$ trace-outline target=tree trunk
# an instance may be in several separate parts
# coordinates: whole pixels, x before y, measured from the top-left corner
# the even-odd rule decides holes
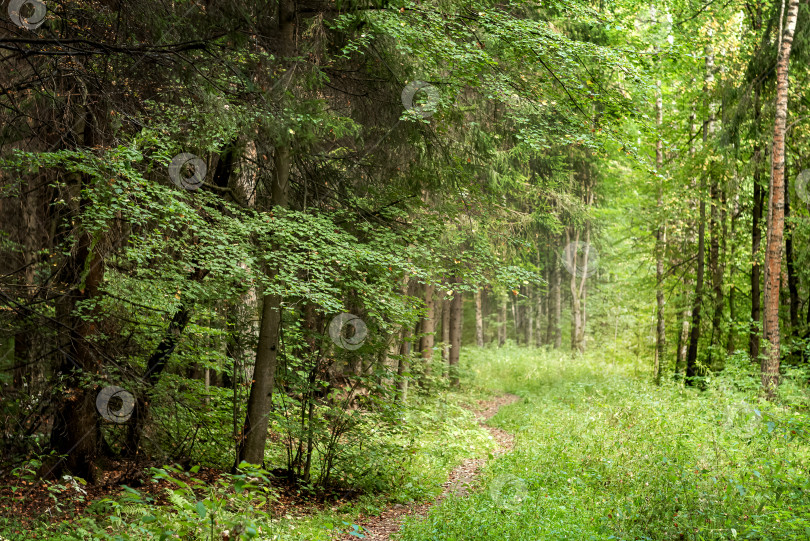
[[[447,293],[443,291],[442,298],[442,340],[443,344],[442,355],[442,359],[445,367],[449,364],[450,338],[450,309],[451,301],[445,298]]]
[[[705,263],[705,241],[706,207],[705,197],[706,185],[706,174],[701,176],[699,195],[700,201],[698,236],[697,276],[693,306],[690,339],[687,355],[686,378],[686,385],[694,385],[697,374],[697,361],[698,345],[700,336],[701,312],[704,293]],[[714,117],[713,104],[710,97],[711,87],[714,80],[713,70],[714,58],[712,44],[707,44],[705,51],[705,73],[703,89],[708,116],[703,128],[703,141],[705,149],[714,131]],[[713,176],[712,171],[706,173]]]
[[[435,290],[435,286],[427,283],[424,287],[424,299],[426,307],[426,316],[422,320],[420,344],[420,351],[423,364],[423,377],[429,377],[431,373],[431,367],[433,350],[435,339],[435,325],[436,309],[434,296]],[[422,380],[422,384],[426,386],[426,380]]]
[[[784,224],[785,138],[788,107],[789,60],[798,16],[799,0],[788,0],[787,14],[777,64],[777,76],[776,109],[772,153],[769,213],[765,267],[764,316],[764,338],[768,346],[761,363],[761,383],[768,397],[773,399],[779,382],[780,356],[781,350],[779,320],[779,302]]]
[[[410,369],[409,362],[411,343],[412,326],[406,325],[401,330],[402,335],[399,347],[399,358],[397,368],[397,400],[402,403],[406,403],[408,393],[409,381],[407,373]],[[406,276],[402,287],[403,295],[412,295],[415,291],[416,283],[409,280],[408,276]]]
[[[503,347],[505,344],[507,336],[507,309],[508,297],[504,296],[501,300],[500,308],[499,313],[499,322],[498,335],[499,347]]]
[[[146,370],[141,378],[144,386],[143,390],[136,399],[136,404],[129,422],[127,437],[127,450],[130,457],[139,455],[142,435],[150,415],[150,406],[152,393],[177,346],[180,338],[191,318],[193,302],[184,295],[181,299],[181,303],[170,322],[163,337],[153,352],[147,360]],[[206,269],[195,269],[190,277],[192,281],[200,282],[210,273]]]
[[[263,295],[253,382],[250,390],[245,421],[240,443],[237,464],[242,461],[260,465],[264,463],[264,454],[267,436],[268,418],[272,405],[272,396],[274,385],[282,317],[282,295],[272,294]],[[274,174],[271,197],[274,206],[287,207],[289,194],[290,148],[285,143],[276,148],[274,156]],[[268,273],[268,279],[271,283],[279,272],[272,268]]]
[[[760,86],[755,86],[754,109],[755,136],[754,155],[752,227],[752,266],[750,278],[751,286],[751,325],[749,331],[749,357],[754,362],[759,363],[761,322],[762,315],[761,310],[762,267],[759,261],[759,254],[761,249],[762,231],[761,223],[762,219],[764,202],[764,192],[761,182],[761,166],[762,158],[759,143],[758,131],[761,113]]]
[[[571,278],[569,283],[572,301],[572,315],[571,348],[573,352],[585,353],[586,291],[586,286],[588,274],[590,227],[586,227],[584,241],[585,248],[580,261],[580,257],[576,250],[571,250],[572,261],[570,266]],[[571,233],[566,229],[566,244],[572,245]],[[572,243],[577,244],[580,238],[580,232],[577,231]],[[578,282],[578,269],[581,269],[582,275]]]
[[[534,315],[534,304],[532,296],[532,288],[529,286],[525,286],[526,299],[524,299],[525,307],[524,306],[525,314],[525,342],[527,347],[533,347]]]
[[[689,326],[690,310],[686,307],[681,314],[681,328],[678,337],[678,348],[676,353],[675,380],[677,381],[685,368],[686,364],[689,341],[690,324]],[[689,285],[685,286],[688,290]]]
[[[550,280],[549,301],[547,339],[548,343],[553,345],[553,349],[560,349],[562,344],[562,335],[560,326],[562,302],[561,301],[561,269],[560,264],[555,251],[552,257],[552,265],[550,271]]]
[[[456,387],[459,385],[459,378],[458,369],[460,354],[462,325],[463,305],[463,293],[457,289],[461,282],[457,277],[453,280],[454,288],[450,311],[450,338],[449,373],[451,386]]]
[[[105,243],[94,237],[78,222],[75,227],[80,231],[75,252],[69,263],[67,274],[70,289],[67,300],[68,351],[64,353],[58,374],[66,376],[69,392],[63,395],[60,406],[55,411],[51,436],[51,445],[59,455],[66,455],[64,462],[55,463],[49,471],[58,477],[64,466],[72,473],[89,481],[94,484],[98,480],[96,462],[101,441],[101,434],[96,402],[98,390],[81,379],[92,376],[101,373],[102,364],[93,342],[93,337],[98,334],[98,326],[96,300],[105,274],[105,265],[101,247]],[[97,119],[88,106],[85,112],[83,142],[90,149],[98,143],[95,128]],[[80,194],[91,185],[90,177],[80,175]],[[84,304],[91,307],[82,314],[76,315],[76,308]],[[80,202],[80,207],[90,204],[83,196]]]
[[[722,316],[724,305],[723,282],[724,266],[721,260],[720,241],[722,234],[722,224],[725,220],[725,196],[714,175],[710,189],[712,202],[710,216],[710,248],[709,263],[712,280],[713,308],[711,339],[711,346],[722,343]],[[714,371],[718,368],[714,362],[714,350],[710,349],[710,365]]]
[[[72,393],[68,393],[55,414],[50,443],[59,455],[66,455],[64,465],[72,473],[95,484],[97,477],[95,463],[99,449],[101,432],[95,403],[98,390],[81,383],[80,379],[83,375],[98,374],[102,365],[91,343],[92,338],[97,332],[97,323],[91,312],[71,317],[69,349],[65,355],[59,372],[68,376]],[[89,301],[93,304],[104,276],[104,262],[99,250],[102,242],[93,242],[89,234],[85,232],[80,237],[74,264],[75,287],[70,296],[71,309],[69,313],[73,313],[77,304]],[[62,468],[54,464],[53,472],[58,476]]]
[[[739,193],[735,197],[734,205],[731,215],[731,236],[730,234],[731,246],[728,261],[731,261],[731,265],[729,279],[730,286],[728,302],[729,308],[729,316],[730,326],[728,331],[727,354],[732,355],[736,348],[736,319],[737,315],[736,308],[736,290],[735,277],[737,268],[736,263],[736,245],[734,241],[736,237],[736,226],[737,216],[739,212]],[[724,252],[728,242],[724,240]],[[726,237],[724,227],[724,239]]]
[[[536,294],[536,306],[535,329],[534,335],[535,337],[535,347],[542,347],[544,344],[546,330],[544,325],[547,321],[548,299],[548,293],[537,289]],[[548,284],[549,278],[548,265],[544,270],[543,268],[543,276]],[[538,265],[541,263],[538,260]]]
[[[656,347],[654,374],[656,384],[660,384],[666,358],[666,336],[664,306],[665,302],[663,289],[664,269],[664,258],[666,247],[666,226],[660,214],[658,219],[662,221],[656,232]],[[663,126],[663,107],[660,81],[657,82],[659,88],[656,103],[656,116],[658,129],[661,130]],[[656,143],[656,169],[660,176],[663,165],[663,140],[659,137]],[[663,198],[664,188],[663,177],[658,182],[657,206],[659,213],[663,213]]]
[[[796,336],[799,329],[799,306],[798,277],[795,266],[793,244],[793,224],[791,224],[789,219],[791,214],[790,203],[790,185],[787,164],[785,166],[784,196],[785,230],[785,259],[787,271],[787,280],[789,299],[789,310],[790,332],[786,333],[787,336]]]
[[[484,345],[483,318],[482,299],[482,289],[478,288],[475,293],[475,311],[476,333],[476,343],[477,347],[482,348]]]

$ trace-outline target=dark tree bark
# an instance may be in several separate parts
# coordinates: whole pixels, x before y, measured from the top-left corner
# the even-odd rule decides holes
[[[736,348],[736,332],[735,328],[737,324],[736,291],[735,277],[737,268],[736,263],[736,244],[734,240],[736,237],[736,227],[737,217],[739,213],[739,194],[735,198],[734,207],[731,214],[731,236],[730,234],[731,246],[728,260],[732,262],[731,266],[729,278],[730,287],[728,299],[730,328],[728,329],[727,352],[728,355],[733,354]],[[727,238],[725,227],[724,229],[724,252],[728,250],[726,236]]]
[[[723,224],[725,220],[725,209],[726,197],[715,176],[713,176],[712,185],[710,189],[711,204],[710,221],[710,244],[709,265],[712,282],[713,310],[712,321],[711,346],[722,343],[722,318],[724,306],[724,294],[723,287],[724,267],[721,257],[720,245],[723,234]],[[714,359],[714,353],[710,349],[710,359]],[[716,368],[711,361],[712,368]]]
[[[789,220],[791,215],[790,198],[790,183],[786,164],[785,169],[784,195],[785,231],[785,256],[787,272],[787,280],[789,299],[789,310],[790,332],[786,334],[789,336],[797,336],[799,329],[799,303],[800,305],[798,277],[795,266],[793,243],[793,225]]]
[[[50,471],[58,477],[63,468],[93,483],[98,481],[98,472],[96,464],[101,442],[99,418],[95,402],[98,389],[82,383],[83,377],[100,373],[103,365],[101,359],[93,344],[93,338],[98,334],[97,309],[94,301],[99,295],[99,290],[104,278],[105,266],[100,239],[93,239],[83,224],[77,223],[78,239],[75,251],[66,269],[65,276],[71,288],[65,300],[64,313],[67,317],[69,331],[67,349],[63,354],[59,374],[64,375],[69,392],[63,396],[60,407],[56,410],[51,433],[51,445],[58,454],[67,456],[64,461],[53,465]],[[83,141],[85,147],[92,148],[99,142],[96,131],[97,123],[96,116],[88,106],[85,111]],[[87,313],[77,315],[75,311],[81,302],[94,307]],[[80,194],[84,187],[91,185],[91,179],[85,175],[79,175]],[[80,202],[80,207],[90,204],[83,195]]]
[[[755,143],[754,150],[753,197],[752,220],[752,266],[750,278],[751,288],[751,327],[749,331],[749,355],[752,361],[759,363],[761,330],[761,305],[762,269],[759,259],[762,237],[762,221],[764,202],[764,192],[761,180],[761,149],[758,143]],[[755,89],[755,108],[754,113],[755,123],[758,127],[761,109],[759,85]]]
[[[697,268],[697,276],[693,306],[690,339],[687,355],[686,378],[686,385],[694,385],[697,374],[697,357],[701,326],[702,306],[704,294],[705,262],[706,257],[705,250],[706,204],[706,175],[701,175],[700,186]],[[713,70],[713,50],[711,45],[707,45],[705,53],[705,68],[704,88],[705,100],[708,111],[708,116],[703,128],[703,141],[705,146],[714,132],[714,113],[710,97],[711,85],[714,79]],[[712,175],[711,170],[707,174]]]
[[[144,389],[137,395],[136,404],[129,422],[127,437],[127,448],[129,456],[137,456],[140,451],[141,440],[145,426],[149,418],[151,398],[153,390],[178,344],[181,336],[190,320],[193,303],[187,299],[183,299],[177,311],[172,317],[165,334],[153,353],[147,360],[147,367],[141,379]],[[193,281],[201,282],[210,271],[202,269],[196,269],[190,277]]]

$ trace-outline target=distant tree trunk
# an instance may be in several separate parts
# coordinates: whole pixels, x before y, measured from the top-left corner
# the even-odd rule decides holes
[[[411,344],[410,339],[412,331],[407,325],[402,331],[402,340],[399,347],[399,353],[400,357],[397,368],[397,398],[399,402],[403,403],[407,402],[409,382],[407,373],[410,369],[408,359],[410,355],[410,348]]]
[[[562,336],[560,324],[562,303],[561,300],[561,271],[560,264],[555,251],[552,257],[552,265],[550,271],[550,279],[549,302],[548,317],[547,342],[552,345],[554,349],[560,349],[562,344]]]
[[[725,215],[726,196],[714,177],[710,189],[712,201],[710,215],[710,249],[709,262],[712,280],[713,305],[711,345],[722,344],[722,317],[724,305],[723,279],[724,273],[724,265],[721,259],[720,243]],[[714,369],[719,368],[714,361],[714,353],[713,348],[710,352],[710,366]]]
[[[476,337],[476,343],[477,347],[484,347],[483,317],[482,296],[482,289],[478,288],[475,293],[475,307]]]
[[[785,138],[788,104],[788,87],[789,61],[798,14],[799,0],[788,0],[787,13],[777,64],[777,75],[776,108],[772,153],[769,214],[765,268],[764,315],[764,338],[769,345],[761,364],[761,381],[768,398],[773,398],[779,383],[780,356],[781,352],[779,321],[779,301],[784,223]]]
[[[700,203],[698,235],[697,275],[692,313],[690,340],[687,354],[686,385],[694,385],[697,374],[697,358],[701,321],[701,311],[704,293],[705,255],[705,241],[706,207],[705,197],[706,183],[706,174],[701,175],[699,195]],[[708,116],[703,129],[704,148],[714,131],[714,114],[710,97],[711,85],[714,79],[713,70],[713,49],[710,43],[706,46],[704,90],[706,104],[708,111]]]
[[[443,344],[442,355],[443,362],[446,370],[449,363],[450,339],[450,319],[451,301],[446,298],[446,292],[443,292],[442,299],[442,340]]]
[[[534,334],[536,347],[542,347],[544,343],[547,323],[548,296],[546,291],[536,290],[536,296],[535,294],[536,304],[535,331]],[[547,284],[549,280],[548,265],[545,266],[547,267],[543,269],[543,276]],[[538,256],[538,266],[540,263],[540,259]]]
[[[581,260],[577,250],[571,250],[570,256],[572,260],[570,267],[571,274],[570,283],[572,316],[571,347],[573,352],[585,353],[585,316],[586,285],[588,275],[590,228],[585,227],[584,248]],[[578,243],[580,238],[580,231],[576,232],[573,242],[569,229],[565,231],[566,243],[570,245]],[[577,281],[579,269],[583,275]]]
[[[789,297],[789,310],[790,332],[786,334],[789,336],[796,336],[799,328],[799,307],[798,276],[795,267],[793,244],[793,225],[789,219],[791,215],[790,200],[790,185],[787,165],[785,165],[784,198],[785,228],[785,259],[787,271],[787,282]]]
[[[408,325],[404,325],[402,329],[402,336],[399,347],[399,358],[397,368],[397,400],[404,404],[407,400],[409,382],[407,374],[410,369],[409,362],[411,343],[412,326]],[[413,295],[416,287],[416,283],[412,281],[406,276],[403,283],[403,295]]]
[[[666,249],[666,225],[662,222],[658,227],[656,235],[656,350],[654,372],[655,384],[660,384],[666,358],[666,336],[664,306],[665,302],[663,289],[664,271],[664,257]],[[660,81],[658,81],[658,92],[656,102],[656,116],[658,129],[661,130],[663,126],[663,106]],[[660,176],[663,166],[663,141],[660,136],[656,143],[656,170]],[[659,212],[663,212],[663,201],[664,185],[663,180],[659,178],[658,183],[657,205]],[[664,220],[660,215],[658,220]]]
[[[736,319],[737,315],[736,308],[736,293],[735,276],[737,267],[736,264],[735,250],[736,245],[734,241],[736,237],[736,226],[737,216],[739,212],[739,193],[735,197],[734,206],[731,215],[731,246],[728,260],[732,262],[731,265],[729,279],[730,286],[728,303],[729,305],[729,315],[730,327],[728,331],[727,352],[728,355],[733,354],[736,348]],[[727,249],[726,232],[724,227],[724,253]]]
[[[435,339],[435,320],[436,312],[434,295],[435,293],[435,286],[427,283],[424,287],[424,299],[426,307],[426,316],[422,320],[420,344],[420,349],[423,366],[423,372],[424,376],[429,377],[431,373],[432,356]]]
[[[709,265],[712,287],[713,311],[708,365],[713,369],[717,369],[714,360],[715,353],[714,346],[722,342],[722,315],[724,306],[723,291],[723,283],[724,269],[721,261],[720,246],[721,229],[725,216],[725,193],[724,188],[720,186],[718,175],[710,168],[709,173],[711,178],[710,191],[709,236],[710,234]],[[709,117],[709,123],[708,128],[710,137],[715,130],[716,116],[715,112],[716,106],[711,100],[712,86],[714,79],[715,66],[713,52],[710,45],[707,49],[706,60],[706,97],[708,101]]]
[[[458,288],[461,283],[460,279],[456,277],[453,282],[454,288],[450,312],[450,339],[449,372],[451,386],[456,387],[459,385],[459,379],[458,368],[460,356],[461,339],[463,306],[463,294]]]
[[[685,307],[681,314],[681,328],[678,337],[678,343],[676,355],[675,375],[674,376],[676,381],[679,379],[686,365],[687,354],[689,342],[689,332],[690,328],[689,324],[690,310]],[[689,286],[687,283],[687,290]]]
[[[499,322],[498,335],[499,347],[503,347],[505,344],[507,336],[507,309],[508,297],[504,296],[501,300],[500,308],[499,313]]]
[[[526,297],[524,300],[525,320],[525,343],[527,347],[533,347],[534,309],[533,294],[531,286],[526,286],[521,289],[525,289]]]
[[[725,213],[723,207],[725,203],[725,195],[717,180],[713,178],[710,195],[712,201],[710,213],[710,244],[709,265],[712,277],[712,285],[714,301],[712,324],[712,343],[721,343],[721,326],[724,301],[723,294],[723,264],[721,260],[720,244],[722,235],[722,224]]]
[[[752,361],[759,363],[760,347],[760,337],[762,316],[761,307],[762,268],[759,259],[762,237],[762,228],[761,223],[763,214],[764,198],[764,192],[761,180],[761,173],[762,151],[759,145],[759,138],[755,135],[754,153],[752,226],[752,266],[750,278],[751,284],[751,325],[749,331],[749,356]],[[754,108],[754,119],[755,127],[757,134],[761,113],[760,87],[757,83],[755,87]]]
[[[705,260],[705,201],[703,197],[703,192],[705,189],[705,176],[701,176],[701,187],[700,214],[698,232],[697,277],[696,276],[695,295],[692,308],[689,343],[686,362],[686,384],[690,386],[694,384],[694,379],[697,375],[697,359],[698,345],[700,334],[701,310],[703,291]]]

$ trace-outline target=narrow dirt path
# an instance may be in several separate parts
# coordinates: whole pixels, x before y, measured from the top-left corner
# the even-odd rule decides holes
[[[408,505],[396,504],[377,516],[368,517],[361,525],[364,529],[363,533],[367,541],[388,541],[400,528],[405,516],[425,516],[430,508],[443,500],[448,494],[465,495],[487,460],[486,458],[472,458],[467,460],[452,470],[447,481],[443,485],[443,491],[434,501],[425,503]],[[506,453],[513,448],[514,439],[512,435],[501,429],[485,425],[486,421],[495,415],[502,406],[511,404],[520,399],[517,395],[506,394],[487,401],[480,401],[474,413],[480,425],[490,432],[497,446],[493,453],[495,455]],[[355,541],[359,538],[347,534],[340,538],[341,541]]]

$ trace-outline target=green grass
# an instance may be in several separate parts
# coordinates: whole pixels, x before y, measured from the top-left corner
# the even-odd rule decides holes
[[[558,353],[513,349],[464,351],[480,386],[492,391],[506,391],[521,395],[522,401],[504,409],[490,422],[517,435],[515,450],[488,465],[475,492],[466,498],[451,497],[432,509],[426,520],[410,519],[400,536],[403,541],[458,540],[717,539],[810,539],[810,498],[808,482],[808,448],[805,414],[756,401],[756,397],[732,389],[748,387],[745,369],[729,370],[728,378],[712,381],[705,393],[668,384],[659,388],[633,377],[633,367],[607,362],[597,354],[577,359]],[[795,400],[795,386],[786,383],[786,389]]]
[[[709,382],[706,391],[686,389],[669,381],[659,388],[649,383],[644,368],[595,353],[580,359],[563,353],[510,347],[499,349],[464,348],[461,360],[465,375],[463,391],[415,401],[403,413],[403,424],[396,430],[383,426],[367,426],[362,445],[345,458],[344,481],[365,491],[358,499],[320,509],[296,508],[280,515],[249,513],[261,540],[328,540],[354,527],[360,515],[376,514],[392,503],[433,500],[450,470],[466,457],[485,456],[494,446],[471,412],[461,406],[482,397],[505,392],[517,393],[522,400],[501,410],[490,422],[516,435],[514,452],[491,459],[468,497],[449,496],[424,518],[410,518],[399,537],[401,541],[454,540],[645,540],[810,539],[808,412],[807,374],[793,370],[782,385],[777,405],[757,400],[757,375],[743,360],[730,358],[722,375]],[[0,532],[8,539],[159,539],[158,531],[185,527],[185,539],[206,539],[206,519],[197,516],[196,502],[190,500],[185,508],[180,504],[157,509],[127,503],[118,525],[103,516],[92,526],[84,516],[14,537],[14,519],[0,519]],[[216,534],[226,527],[227,506],[222,508]],[[150,511],[157,519],[147,524],[137,522]]]

